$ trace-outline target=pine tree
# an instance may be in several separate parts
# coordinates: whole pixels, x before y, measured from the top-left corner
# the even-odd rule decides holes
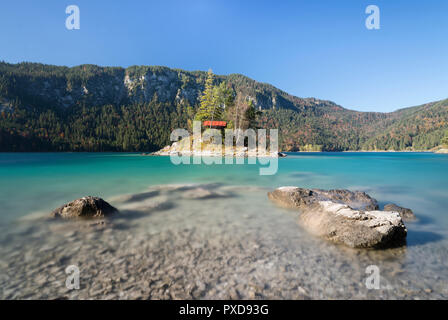
[[[221,82],[221,84],[217,86],[213,86],[214,76],[211,70],[209,70],[206,82],[204,91],[200,99],[200,105],[196,114],[195,119],[201,121],[206,120],[215,121],[224,120],[224,112],[225,108],[231,106],[233,103],[233,90],[227,86],[225,82]]]
[[[256,120],[257,112],[255,108],[254,104],[252,100],[249,100],[248,102],[248,106],[245,112],[245,119],[248,123],[248,127],[251,128],[255,128],[256,124]]]
[[[214,85],[213,87],[214,76],[212,70],[210,69],[206,80],[205,87],[204,91],[200,99],[200,105],[197,113],[194,120],[204,121],[202,120],[211,120],[215,104]]]

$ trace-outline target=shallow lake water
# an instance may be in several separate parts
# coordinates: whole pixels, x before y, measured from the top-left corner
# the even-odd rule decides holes
[[[2,153],[0,160],[0,299],[32,298],[47,299],[208,299],[267,299],[447,299],[448,292],[448,156],[428,153],[291,153],[285,158],[278,159],[278,172],[271,176],[259,176],[260,165],[173,165],[168,157],[154,157],[120,153]],[[416,222],[407,222],[408,235],[406,247],[384,250],[357,250],[329,243],[310,235],[297,224],[297,212],[278,208],[268,200],[266,193],[278,187],[288,185],[313,188],[342,188],[365,191],[378,200],[380,206],[390,202],[412,209],[418,218]],[[51,221],[46,218],[51,210],[75,199],[87,195],[99,196],[118,208],[121,212],[102,225],[84,221]],[[65,268],[71,265],[78,266],[80,273],[80,290],[67,290]],[[368,289],[366,268],[371,265],[378,266],[380,274],[380,289]]]

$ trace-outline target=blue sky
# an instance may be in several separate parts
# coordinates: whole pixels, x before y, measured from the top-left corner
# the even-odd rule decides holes
[[[237,1],[193,0],[136,1],[64,0],[30,1],[14,0],[0,3],[0,59],[9,62],[29,61],[71,66],[88,63],[107,66],[160,65],[189,70],[206,70],[210,68],[217,74],[241,73],[259,81],[270,83],[279,88],[300,97],[314,97],[331,100],[347,108],[365,111],[390,111],[431,101],[448,98],[448,1],[438,0],[417,1],[413,0],[333,0],[283,1],[241,0]],[[81,13],[81,30],[70,30],[65,29],[65,7],[73,4],[78,5]],[[381,9],[381,30],[368,30],[365,26],[365,8],[372,3]]]

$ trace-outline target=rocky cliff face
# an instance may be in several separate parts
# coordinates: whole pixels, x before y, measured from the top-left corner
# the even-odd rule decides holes
[[[169,102],[178,101],[183,99],[187,100],[192,105],[198,101],[198,98],[203,89],[203,85],[201,81],[198,83],[192,74],[180,71],[175,71],[168,68],[162,68],[160,71],[155,68],[148,67],[141,73],[139,74],[126,69],[123,83],[126,93],[126,98],[132,102],[148,102],[156,95],[161,102]]]
[[[3,83],[1,95],[4,98],[14,99],[15,96],[43,104],[49,104],[63,108],[78,105],[94,105],[142,103],[151,101],[156,94],[160,102],[188,101],[191,106],[198,103],[200,94],[203,90],[206,76],[205,72],[191,72],[164,67],[134,66],[128,68],[102,67],[86,65],[70,68],[27,63],[16,65],[0,63],[0,77]],[[257,82],[242,75],[235,74],[227,76],[217,76],[217,82],[226,81],[230,83],[237,92],[241,92],[249,99],[253,100],[257,109],[302,109],[308,107],[329,106],[343,109],[333,103],[312,98],[308,99],[303,99],[292,96],[270,85]]]

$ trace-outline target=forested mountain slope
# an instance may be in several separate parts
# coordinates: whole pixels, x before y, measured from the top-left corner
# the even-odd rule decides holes
[[[208,73],[199,71],[192,72],[164,67],[136,66],[126,68],[83,65],[72,68],[31,63],[9,64],[0,62],[0,151],[152,151],[167,145],[172,128],[187,128],[187,120],[192,118],[199,104],[199,99]],[[405,150],[426,150],[438,145],[448,127],[448,100],[431,103],[390,113],[359,112],[345,109],[332,102],[313,98],[299,98],[288,94],[268,84],[258,82],[238,74],[217,76],[215,82],[227,82],[237,94],[253,101],[255,108],[259,111],[258,126],[268,128],[280,128],[281,150]]]

